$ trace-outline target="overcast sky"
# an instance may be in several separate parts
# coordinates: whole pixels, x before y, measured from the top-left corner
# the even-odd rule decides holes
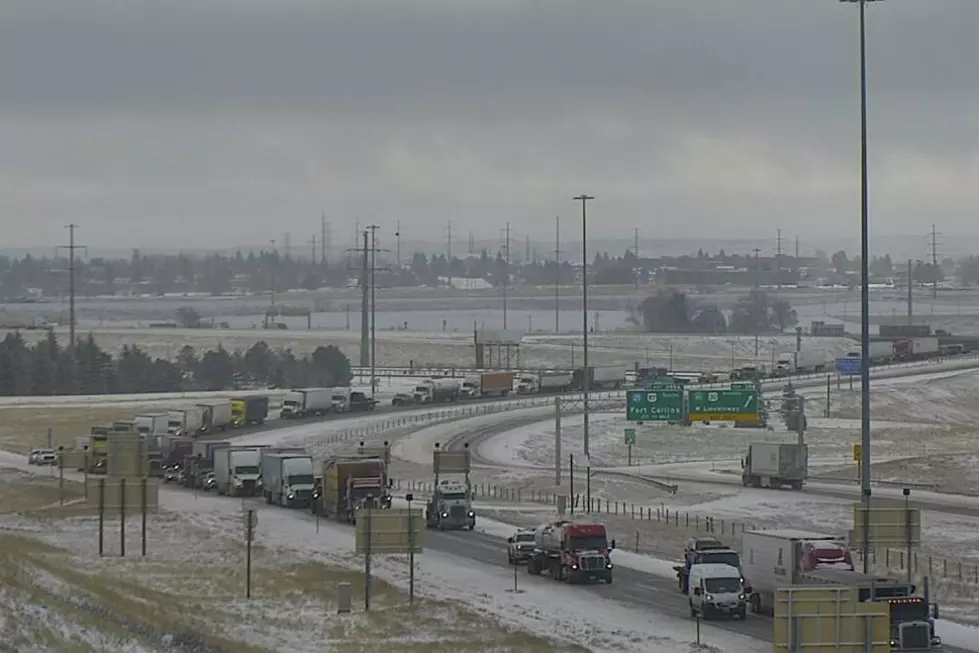
[[[463,243],[471,230],[480,238],[495,238],[508,219],[516,234],[550,239],[555,215],[578,219],[572,197],[584,191],[598,197],[589,208],[594,235],[629,237],[636,226],[645,237],[772,237],[777,228],[812,242],[824,236],[857,238],[859,231],[858,7],[832,0],[10,0],[0,3],[0,206],[4,247],[60,243],[69,220],[82,224],[81,241],[104,246],[213,247],[264,243],[289,231],[295,247],[310,239],[325,211],[337,242],[349,243],[356,219],[391,231],[398,218],[406,235],[437,240],[450,219]],[[934,221],[947,236],[979,234],[979,0],[889,0],[868,5],[872,228],[878,234],[924,234]]]

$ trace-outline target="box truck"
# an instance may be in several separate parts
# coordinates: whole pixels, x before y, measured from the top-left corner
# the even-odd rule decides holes
[[[797,490],[801,489],[807,478],[808,467],[807,446],[803,444],[791,443],[751,443],[743,462],[742,475],[743,486],[758,488],[762,487],[771,488],[790,487]]]
[[[493,372],[484,372],[466,377],[461,386],[461,396],[472,399],[476,398],[501,397],[509,395],[513,388],[515,373],[506,371],[497,371]]]
[[[295,390],[286,395],[281,411],[281,418],[296,418],[326,414],[332,409],[332,388],[306,388]]]

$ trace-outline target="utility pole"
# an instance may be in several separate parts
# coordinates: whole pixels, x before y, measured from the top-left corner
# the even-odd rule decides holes
[[[754,333],[754,338],[755,360],[757,361],[759,354],[759,324],[761,316],[759,277],[759,257],[760,249],[756,247],[753,251],[755,259],[754,276],[754,317],[753,321]]]
[[[525,265],[529,264],[531,259],[530,245],[529,234],[525,234],[525,255],[523,263]]]
[[[291,234],[287,232],[283,235],[284,254],[284,258],[288,259],[290,255],[291,243]]]
[[[375,279],[376,267],[376,230],[380,228],[377,224],[371,224],[367,228],[371,233],[370,272],[370,297],[371,305],[370,316],[371,320],[370,331],[370,357],[371,379],[371,395],[374,396],[376,384],[375,378],[376,360],[376,299],[375,295],[376,285]]]
[[[776,275],[777,287],[780,291],[782,287],[781,276],[781,268],[782,246],[781,230],[779,228],[777,231],[776,264]]]
[[[276,240],[271,238],[270,242],[272,249],[270,256],[270,269],[271,301],[271,308],[275,309],[276,278],[276,263],[277,257]]]
[[[908,287],[907,292],[907,323],[909,326],[913,324],[913,296],[912,292],[913,288],[913,271],[912,260],[908,259],[907,278],[907,283]]]
[[[931,231],[931,239],[932,261],[933,268],[932,271],[933,281],[932,286],[933,294],[932,292],[933,300],[937,298],[937,292],[938,276],[940,268],[938,267],[937,236],[936,225],[933,223]]]
[[[799,249],[799,239],[798,235],[796,236],[795,237],[795,252],[796,266],[799,267],[800,250]]]
[[[583,403],[583,451],[587,461],[590,461],[589,431],[589,397],[591,372],[588,361],[588,316],[587,293],[587,216],[586,209],[587,201],[596,199],[592,196],[583,194],[573,198],[581,202],[582,212],[582,286],[583,308],[582,312],[583,320]],[[590,513],[590,491],[587,500]],[[590,474],[590,462],[588,463],[588,474]]]
[[[452,286],[452,226],[451,220],[449,220],[446,228],[447,242],[446,256],[447,272],[447,280],[450,287]]]
[[[320,259],[321,263],[325,266],[327,262],[327,242],[328,238],[327,235],[328,231],[325,213],[321,215]]]
[[[76,270],[75,261],[75,250],[80,249],[88,250],[84,245],[75,245],[75,231],[80,227],[75,223],[70,223],[64,227],[69,230],[69,244],[65,246],[59,246],[59,248],[68,250],[69,266],[68,268],[69,276],[69,347],[74,350],[76,342],[76,318],[75,305],[76,293],[75,274]]]
[[[554,252],[555,256],[555,334],[560,334],[560,292],[561,270],[562,265],[560,243],[560,217],[556,215],[556,243]]]
[[[635,284],[635,288],[638,289],[639,285],[639,235],[638,228],[634,228],[634,246],[635,268],[633,272]]]
[[[505,271],[503,283],[503,329],[507,330],[508,304],[508,291],[510,276],[510,269],[509,269],[511,253],[510,244],[510,223],[507,221],[505,229],[504,260],[504,265]]]
[[[475,240],[473,232],[469,232],[468,239],[468,254],[475,254]]]
[[[317,261],[317,235],[314,231],[311,241],[309,241],[311,245],[311,262],[315,265]]]
[[[370,281],[369,270],[369,231],[365,228],[362,233],[363,245],[362,249],[358,250],[362,255],[360,284],[362,293],[361,310],[361,332],[360,355],[360,367],[366,367],[370,366],[369,315],[369,285]]]
[[[396,268],[400,274],[402,268],[401,251],[401,224],[399,219],[396,225],[395,238],[396,236]]]

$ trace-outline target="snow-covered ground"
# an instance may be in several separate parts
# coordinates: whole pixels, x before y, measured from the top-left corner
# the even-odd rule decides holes
[[[499,623],[502,630],[522,631],[599,652],[671,653],[690,648],[694,632],[688,620],[660,616],[633,607],[596,602],[573,587],[548,583],[521,583],[520,593],[512,593],[512,575],[508,570],[441,553],[417,557],[415,578],[418,595],[435,600],[460,604]],[[242,500],[161,488],[159,516],[152,517],[148,560],[98,557],[95,519],[91,517],[37,520],[24,516],[0,517],[0,530],[30,536],[70,551],[73,564],[92,573],[127,573],[148,585],[148,591],[167,586],[167,574],[145,577],[140,570],[149,564],[163,572],[168,565],[227,566],[228,579],[240,585]],[[202,597],[213,606],[199,615],[199,625],[208,626],[207,612],[224,612],[234,609],[242,618],[236,622],[211,623],[227,638],[277,650],[295,652],[340,649],[334,634],[344,617],[331,614],[330,605],[305,604],[300,610],[294,603],[259,599],[250,603],[230,598],[223,589],[208,598],[205,584]],[[354,541],[352,528],[324,521],[317,523],[304,513],[249,503],[258,510],[259,520],[255,535],[256,547],[265,558],[292,565],[315,562],[356,571],[363,563],[353,555]],[[759,653],[770,648],[770,644],[705,625],[701,628],[703,640],[728,653]],[[374,575],[404,590],[407,584],[407,570],[403,556],[374,558]],[[106,536],[111,555],[117,551],[118,527],[110,523]],[[411,641],[440,637],[439,631],[412,633]],[[131,543],[138,543],[139,523],[135,519],[127,533]],[[446,607],[443,617],[451,621],[454,615]],[[258,619],[263,624],[260,630],[251,625]],[[478,637],[480,623],[472,627]],[[355,615],[353,624],[363,620]]]

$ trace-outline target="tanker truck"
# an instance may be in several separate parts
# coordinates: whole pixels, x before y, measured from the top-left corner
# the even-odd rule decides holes
[[[610,557],[611,550],[615,548],[615,540],[609,543],[605,525],[596,523],[572,522],[560,520],[543,524],[535,530],[535,547],[528,561],[527,568],[529,575],[539,575],[546,571],[553,579],[568,582],[572,584],[589,580],[603,581],[611,585],[613,567]]]

